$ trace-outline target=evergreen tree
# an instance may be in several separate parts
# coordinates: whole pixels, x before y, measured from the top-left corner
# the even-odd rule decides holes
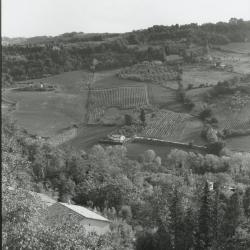
[[[145,110],[143,109],[141,109],[140,115],[140,119],[143,124],[144,125],[145,125],[146,119]]]
[[[212,225],[212,233],[213,247],[216,249],[218,249],[221,242],[221,228],[223,220],[224,212],[225,212],[223,208],[224,207],[222,202],[220,198],[220,191],[218,185],[214,184],[214,189],[215,191],[213,196],[212,205],[211,217]]]
[[[244,213],[245,211],[246,218],[247,216],[250,220],[250,187],[248,187],[245,192],[243,199]]]
[[[184,224],[183,231],[184,229],[183,242],[183,249],[192,249],[192,248],[195,244],[195,235],[196,223],[195,216],[194,212],[190,206],[187,210],[186,214],[184,218]]]
[[[183,207],[181,201],[181,195],[179,191],[176,187],[175,187],[171,203],[170,208],[170,230],[172,242],[173,249],[183,249],[183,238],[184,234],[183,229],[184,226],[183,221]]]
[[[222,231],[224,236],[224,240],[226,241],[234,236],[237,228],[240,224],[241,220],[242,220],[243,212],[241,201],[241,198],[238,190],[235,191],[235,192],[230,198],[227,205],[224,217],[224,221]]]
[[[198,235],[196,249],[199,250],[203,249],[207,249],[210,247],[211,243],[211,217],[210,198],[210,193],[208,183],[206,182],[203,192],[203,195],[201,199],[201,205],[199,213],[198,224]]]

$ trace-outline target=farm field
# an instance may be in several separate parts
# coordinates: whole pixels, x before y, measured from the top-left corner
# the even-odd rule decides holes
[[[150,82],[156,84],[163,85],[167,87],[171,87],[175,89],[178,87],[177,81],[176,81],[178,77],[178,73],[174,68],[167,65],[161,63],[149,62],[142,62],[129,67],[127,67],[121,70],[118,74],[119,78],[133,80],[143,82]]]
[[[250,53],[250,42],[241,43],[243,42],[239,43],[230,43],[225,45],[221,45],[220,47],[221,49],[231,51],[237,53],[241,53],[246,54]]]
[[[184,88],[187,88],[189,84],[191,84],[195,87],[197,87],[202,84],[207,85],[205,84],[211,85],[215,85],[220,81],[226,80],[231,78],[237,75],[237,74],[230,72],[222,71],[211,69],[207,66],[202,66],[198,65],[194,66],[186,65],[183,68],[183,73],[182,77],[183,79],[182,81]]]
[[[236,95],[229,96],[225,96],[217,97],[219,98],[213,100],[212,109],[215,115],[219,122],[219,128],[221,129],[225,128],[230,129],[245,129],[250,128],[250,96],[246,94],[234,94]]]
[[[162,139],[170,141],[185,142],[187,143],[192,141],[200,144],[201,140],[198,138],[200,134],[202,127],[202,123],[196,119],[189,115],[184,113],[178,113],[166,110],[161,110],[153,117],[147,117],[147,125],[141,135],[145,137]]]
[[[234,73],[235,72],[242,74],[250,73],[250,55],[246,53],[233,52],[227,51],[211,50],[211,56],[217,57],[220,58],[221,62],[225,64],[232,65],[234,69]],[[249,54],[250,52],[250,48],[248,52]]]
[[[56,86],[58,90],[57,91],[65,93],[79,94],[79,90],[80,91],[86,92],[88,83],[92,81],[93,79],[93,74],[89,72],[81,70],[77,71],[74,71],[66,72],[56,75],[44,78],[38,79],[34,79],[27,81],[22,81],[18,83],[23,83],[23,82],[27,83],[31,82],[36,83],[47,83],[52,85],[56,85]]]
[[[131,87],[138,86],[136,87],[145,86],[145,82],[139,82],[134,80],[122,79],[117,76],[117,74],[119,71],[119,69],[115,69],[117,70],[112,70],[100,71],[95,73],[95,80],[93,86],[92,84],[92,88],[97,89],[111,88],[122,87]]]
[[[148,96],[146,87],[118,87],[120,88],[99,89],[95,89],[90,91],[89,109],[89,118],[88,123],[93,124],[98,123],[104,114],[106,109],[111,107],[115,107],[121,109],[127,109],[145,106],[149,104]]]

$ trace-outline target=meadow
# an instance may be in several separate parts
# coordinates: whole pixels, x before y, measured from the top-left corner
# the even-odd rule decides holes
[[[236,53],[249,54],[250,52],[250,42],[244,42],[246,43],[238,42],[240,43],[234,42],[236,43],[231,43],[224,45],[218,46],[223,50],[230,51]]]
[[[85,122],[87,94],[87,85],[92,76],[86,71],[74,71],[72,72],[68,72],[45,78],[26,81],[26,83],[48,83],[56,87],[55,91],[44,92],[34,91],[25,91],[5,90],[5,96],[17,103],[16,109],[12,113],[14,118],[20,126],[26,129],[29,133],[44,136],[51,136],[57,134],[62,129],[71,126],[71,125]],[[23,82],[19,83],[23,85]]]
[[[209,84],[207,85],[215,85],[220,81],[226,80],[232,78],[232,77],[237,75],[237,74],[230,72],[215,70],[206,65],[186,65],[183,67],[182,82],[184,88],[188,88],[188,87],[191,83],[194,87],[198,87],[202,84],[203,85]]]

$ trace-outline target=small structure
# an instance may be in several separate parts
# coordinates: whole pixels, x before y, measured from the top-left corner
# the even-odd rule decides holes
[[[210,181],[207,181],[208,185],[208,187],[209,191],[213,191],[214,189],[214,183]]]
[[[125,142],[126,138],[124,135],[120,135],[114,134],[107,137],[109,138],[109,139],[115,142],[121,143]]]
[[[206,133],[207,140],[212,143],[217,142],[218,142],[218,140],[217,131],[211,127],[209,127]]]
[[[70,215],[72,220],[76,223],[81,223],[84,227],[85,228],[87,233],[90,232],[94,232],[100,235],[105,233],[109,231],[110,230],[109,225],[110,225],[110,221],[104,217],[84,207],[76,205],[74,205],[66,203],[57,202],[49,207],[48,210],[48,218],[50,222],[55,223],[60,223],[60,218]]]
[[[166,63],[175,65],[178,64],[182,64],[184,60],[182,59],[184,58],[176,54],[171,54],[173,55],[169,55],[165,57],[165,59]]]

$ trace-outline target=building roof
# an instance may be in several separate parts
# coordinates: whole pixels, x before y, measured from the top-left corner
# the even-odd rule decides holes
[[[66,203],[62,203],[60,202],[58,203],[72,210],[82,216],[89,219],[104,221],[109,222],[109,220],[102,216],[84,207],[76,205]]]
[[[174,54],[166,56],[166,60],[168,61],[183,60],[183,57],[180,56],[176,54]]]

